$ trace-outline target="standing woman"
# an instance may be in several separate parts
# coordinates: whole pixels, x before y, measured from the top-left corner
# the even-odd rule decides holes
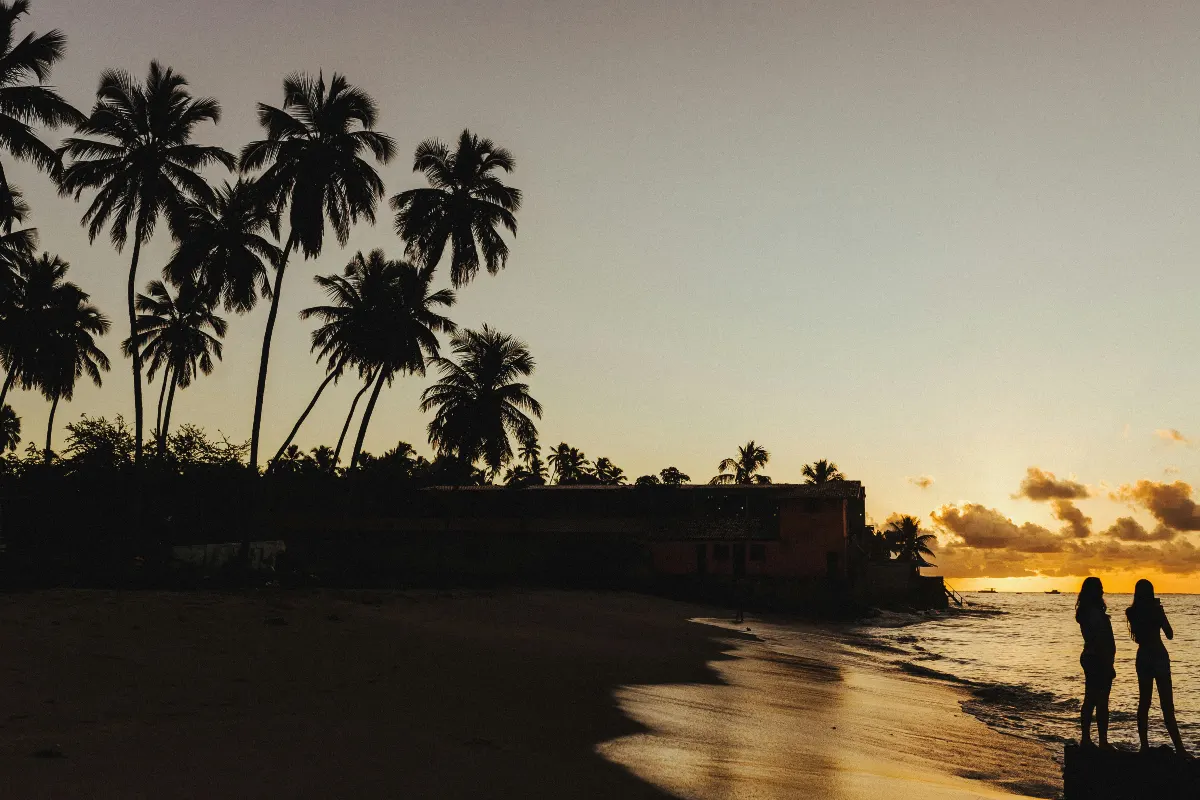
[[[1082,745],[1091,745],[1091,724],[1094,711],[1096,716],[1099,745],[1103,748],[1109,748],[1108,737],[1109,699],[1114,676],[1115,642],[1112,627],[1103,596],[1103,587],[1099,578],[1094,576],[1084,579],[1077,600],[1075,617],[1084,638],[1084,647],[1080,659],[1085,675],[1085,695],[1081,711]]]
[[[1155,597],[1152,582],[1142,579],[1136,583],[1133,602],[1126,612],[1132,638],[1138,643],[1136,666],[1139,688],[1139,703],[1137,713],[1138,731],[1142,750],[1148,749],[1148,717],[1154,683],[1157,683],[1165,724],[1178,754],[1187,755],[1178,730],[1174,707],[1169,655],[1160,637],[1160,631],[1166,634],[1167,639],[1173,639],[1173,631],[1160,601]]]

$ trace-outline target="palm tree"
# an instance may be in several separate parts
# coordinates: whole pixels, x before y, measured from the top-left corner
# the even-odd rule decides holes
[[[68,138],[59,151],[72,159],[60,182],[60,192],[79,200],[86,189],[97,191],[82,220],[92,241],[108,226],[112,242],[120,253],[129,238],[132,223],[133,249],[127,285],[128,321],[134,344],[129,352],[133,363],[135,419],[135,461],[141,461],[143,431],[142,370],[140,350],[136,342],[137,269],[142,245],[151,239],[160,216],[178,220],[187,202],[213,202],[213,191],[198,174],[201,169],[217,163],[232,169],[236,159],[224,149],[191,143],[193,132],[201,122],[219,122],[221,111],[216,99],[191,96],[185,77],[152,60],[144,86],[124,71],[110,70],[103,72],[91,116],[77,125],[77,134],[99,138]]]
[[[333,463],[330,468],[331,473],[336,471],[343,445],[351,424],[357,406],[361,399],[373,385],[377,370],[372,370],[362,377],[363,385],[354,397],[335,448],[333,456]]]
[[[391,384],[398,373],[425,374],[426,362],[437,358],[439,351],[438,333],[454,333],[455,324],[433,309],[452,306],[456,297],[450,289],[431,291],[433,270],[416,267],[406,262],[387,259],[382,250],[375,250],[365,257],[360,251],[346,267],[342,276],[319,276],[315,279],[331,299],[333,304],[308,308],[301,312],[301,318],[319,317],[324,323],[313,333],[313,345],[323,357],[329,358],[332,372],[350,365],[357,366],[362,377],[374,371],[374,387],[363,416],[350,465],[355,467],[373,411],[384,383]]]
[[[415,150],[413,171],[424,172],[431,187],[402,192],[391,199],[397,233],[407,244],[407,254],[435,268],[449,243],[451,251],[451,279],[455,288],[468,284],[477,274],[481,260],[489,273],[495,275],[505,266],[509,250],[497,229],[501,225],[515,235],[517,231],[516,213],[521,205],[521,192],[502,183],[495,174],[498,170],[510,174],[516,165],[511,153],[486,138],[480,138],[464,130],[453,153],[445,143],[435,139],[424,140]]]
[[[934,553],[928,545],[937,538],[932,534],[922,533],[919,520],[911,516],[906,515],[891,521],[884,535],[892,552],[896,554],[897,560],[914,562],[923,565],[934,566],[925,561],[924,556],[933,557]]]
[[[664,469],[660,471],[661,480],[664,485],[678,486],[690,482],[691,477],[672,466]]]
[[[16,23],[29,12],[29,0],[0,1],[0,146],[18,160],[29,162],[57,180],[61,172],[61,159],[54,149],[38,138],[32,126],[39,125],[51,128],[82,123],[86,119],[52,87],[45,85],[55,63],[64,58],[67,38],[57,29],[41,35],[30,33],[18,41],[15,32]],[[0,165],[0,219],[13,220],[16,205],[20,203],[20,193],[8,184],[6,173]],[[6,232],[11,232],[11,221],[7,221]]]
[[[9,405],[0,406],[0,455],[9,450],[15,452],[21,440],[21,420]]]
[[[845,476],[840,471],[835,463],[822,459],[811,464],[805,465],[802,470],[802,475],[806,478],[805,483],[814,485],[818,485],[845,480]]]
[[[494,476],[511,459],[513,454],[510,436],[520,445],[530,445],[537,439],[537,429],[530,416],[541,418],[543,408],[529,393],[528,385],[518,380],[534,373],[535,362],[526,344],[485,324],[479,331],[467,330],[456,334],[450,343],[457,362],[442,358],[436,361],[441,373],[439,380],[422,394],[422,412],[437,411],[428,427],[429,441],[441,454],[451,454],[470,464],[482,459]]]
[[[258,116],[268,138],[250,143],[241,151],[240,168],[243,173],[264,169],[258,181],[262,197],[280,214],[287,208],[289,235],[278,265],[261,355],[251,439],[250,466],[257,472],[261,421],[271,344],[284,274],[293,248],[299,247],[307,258],[315,258],[322,250],[327,219],[340,245],[346,245],[352,225],[362,219],[374,224],[376,204],[385,191],[377,171],[360,155],[367,151],[380,163],[388,163],[395,152],[392,138],[373,130],[378,116],[374,99],[335,73],[327,88],[323,76],[291,75],[284,80],[284,104],[279,108],[259,103]]]
[[[553,476],[557,484],[565,485],[578,483],[593,472],[592,466],[582,451],[564,442],[551,450],[547,457],[547,461],[553,470]]]
[[[175,252],[164,270],[165,277],[176,285],[195,283],[214,295],[213,303],[222,302],[226,310],[241,314],[253,310],[260,296],[271,297],[271,286],[268,266],[277,269],[283,256],[281,250],[263,234],[270,233],[278,238],[278,215],[267,205],[262,202],[255,182],[241,179],[232,184],[227,181],[215,193],[210,202],[191,202],[184,207],[177,223],[179,239]]]
[[[336,465],[333,455],[335,451],[327,446],[321,445],[310,450],[310,456],[317,470],[321,472],[330,472]]]
[[[596,460],[594,467],[594,474],[600,484],[605,485],[620,485],[626,482],[623,469],[612,463],[611,460],[605,457],[601,457]]]
[[[738,448],[738,452],[736,457],[724,459],[719,465],[719,474],[710,479],[710,484],[735,484],[770,483],[771,479],[767,476],[759,474],[759,470],[768,463],[770,456],[767,450],[750,440],[746,445]]]
[[[122,344],[127,355],[137,350],[146,356],[147,380],[151,381],[161,368],[165,373],[160,391],[158,421],[156,430],[158,454],[163,456],[176,388],[186,389],[199,374],[211,374],[214,368],[214,357],[219,361],[223,354],[222,341],[227,329],[226,321],[214,313],[209,294],[193,283],[182,284],[173,298],[162,281],[154,281],[147,285],[147,294],[139,294],[137,300],[138,315],[135,335]]]

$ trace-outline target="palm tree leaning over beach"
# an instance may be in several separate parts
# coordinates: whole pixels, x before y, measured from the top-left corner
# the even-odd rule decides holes
[[[807,484],[818,485],[845,480],[845,476],[841,473],[836,464],[826,460],[822,459],[811,464],[805,465],[801,471]]]
[[[505,267],[510,250],[497,229],[502,226],[515,236],[517,229],[516,213],[521,205],[521,190],[504,185],[495,172],[511,173],[516,165],[512,153],[489,140],[463,130],[454,151],[438,139],[426,139],[415,150],[413,171],[424,173],[431,186],[400,193],[391,198],[397,233],[407,246],[407,255],[432,268],[436,267],[448,244],[450,248],[452,286],[459,288],[474,279],[481,264],[493,276]]]
[[[79,200],[86,189],[97,191],[83,218],[91,242],[108,226],[112,243],[120,253],[132,234],[133,246],[127,285],[128,318],[131,337],[136,333],[137,273],[141,247],[151,239],[161,215],[174,222],[188,201],[212,202],[214,193],[198,172],[216,163],[231,169],[235,163],[233,155],[218,147],[197,145],[191,141],[195,128],[203,122],[218,123],[222,111],[216,99],[192,96],[185,77],[152,60],[144,85],[124,71],[110,70],[103,72],[91,116],[76,126],[77,137],[66,139],[59,152],[71,159],[60,180],[60,192]],[[135,420],[135,462],[141,462],[143,431],[142,367],[140,350],[135,342],[129,351],[133,364]]]
[[[935,535],[921,532],[919,520],[909,515],[905,515],[889,522],[888,529],[884,532],[884,537],[890,549],[896,556],[897,560],[915,562],[923,561],[925,555],[933,558],[934,554],[929,545],[936,540]]]
[[[28,0],[0,1],[0,147],[18,160],[30,163],[57,180],[61,173],[61,159],[57,152],[38,137],[32,126],[38,125],[53,129],[81,124],[86,117],[72,106],[52,87],[45,85],[55,64],[65,56],[67,38],[57,29],[41,35],[32,32],[18,40],[15,29],[18,21],[30,11]],[[10,232],[16,204],[20,202],[20,193],[8,183],[6,172],[0,164],[0,220],[5,220],[6,232]]]
[[[772,479],[758,472],[769,462],[770,453],[751,439],[746,445],[739,447],[736,457],[724,459],[719,465],[719,473],[710,480],[710,484],[736,484],[741,485],[770,483]]]
[[[147,294],[139,294],[137,300],[138,316],[135,336],[123,342],[123,350],[130,354],[135,347],[146,356],[147,380],[151,381],[159,370],[163,370],[163,381],[159,398],[156,430],[158,456],[164,455],[176,387],[185,390],[199,374],[211,375],[215,361],[222,358],[222,340],[228,327],[226,321],[214,313],[211,294],[192,283],[186,283],[178,288],[173,298],[163,281],[154,281],[147,285]]]
[[[306,258],[315,258],[322,252],[327,221],[340,245],[346,245],[352,226],[361,219],[374,224],[377,203],[384,193],[384,184],[373,166],[361,156],[368,152],[378,163],[385,164],[394,156],[394,142],[387,135],[374,131],[378,113],[374,100],[365,92],[349,84],[343,76],[335,73],[327,86],[323,76],[293,74],[284,79],[284,101],[281,108],[259,103],[258,116],[267,138],[247,144],[240,154],[240,168],[243,173],[264,170],[258,180],[261,196],[276,211],[287,214],[289,233],[278,265],[262,347],[251,438],[250,467],[257,472],[261,423],[271,346],[284,275],[291,253],[298,246]]]
[[[521,340],[485,325],[480,329],[458,332],[450,342],[456,361],[440,357],[435,362],[441,373],[439,380],[422,394],[422,412],[435,411],[435,416],[428,426],[429,441],[440,454],[451,454],[470,464],[482,460],[493,477],[513,458],[512,439],[520,446],[535,443],[538,433],[533,418],[541,418],[542,406],[529,394],[529,386],[520,380],[532,374],[536,365],[527,345]]]

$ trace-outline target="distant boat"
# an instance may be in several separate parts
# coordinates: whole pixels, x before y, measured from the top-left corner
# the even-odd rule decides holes
[[[1056,589],[1052,589],[1045,592],[1045,594],[1057,595],[1062,593],[1060,591]]]
[[[987,588],[979,590],[979,593],[997,593],[997,590],[993,588]]]

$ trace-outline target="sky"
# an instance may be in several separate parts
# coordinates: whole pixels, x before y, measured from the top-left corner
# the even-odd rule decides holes
[[[1200,482],[1200,328],[1194,312],[1200,281],[1200,5],[1188,2],[752,2],[418,2],[334,0],[37,0],[23,30],[63,29],[69,50],[50,80],[79,108],[90,108],[101,70],[115,66],[143,76],[151,59],[162,59],[224,105],[221,124],[198,130],[197,140],[236,149],[258,136],[255,102],[282,103],[281,79],[291,71],[340,72],[378,99],[381,130],[396,138],[401,156],[380,170],[390,194],[422,185],[409,156],[424,137],[454,138],[465,126],[512,150],[518,164],[509,181],[526,195],[508,268],[463,288],[451,316],[463,326],[490,324],[527,341],[539,365],[530,385],[546,411],[538,426],[545,446],[563,441],[618,463],[631,477],[675,465],[699,482],[748,438],[768,447],[775,481],[799,481],[802,464],[825,457],[865,484],[872,519],[911,513],[939,534],[942,570],[960,587],[1077,588],[1079,574],[1099,573],[1120,589],[1145,573],[1169,591],[1200,590],[1200,551],[1192,544],[1190,487]],[[103,345],[115,362],[102,390],[83,385],[59,411],[56,443],[79,414],[133,417],[128,362],[120,359],[127,259],[102,238],[90,245],[79,221],[85,206],[57,196],[43,175],[17,166],[43,245],[72,263],[71,276],[115,322]],[[357,250],[402,251],[384,206],[376,225],[356,227],[348,246],[289,267],[274,342],[264,424],[264,449],[273,453],[323,377],[296,312],[323,299],[311,276],[338,272]],[[231,317],[224,361],[214,374],[177,395],[173,420],[248,439],[265,304],[248,315]],[[377,454],[405,440],[429,454],[418,396],[431,379],[411,375],[382,394],[365,445]],[[297,438],[303,448],[335,441],[356,386],[345,380],[326,395]],[[1085,487],[1068,498],[1030,499],[1021,487],[1033,468]],[[39,444],[49,407],[39,395],[20,393],[12,403]],[[162,234],[144,252],[139,283],[155,279],[172,246]],[[1068,502],[1092,521],[1070,528],[1055,500]]]

